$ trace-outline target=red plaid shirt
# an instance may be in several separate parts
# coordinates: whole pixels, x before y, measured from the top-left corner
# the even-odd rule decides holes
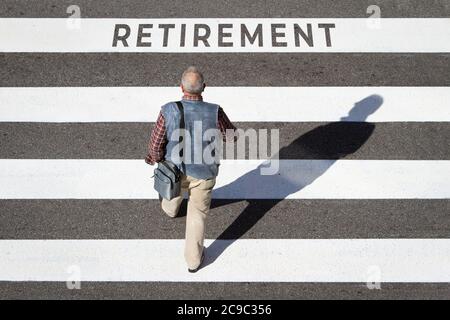
[[[157,121],[151,134],[150,140],[148,144],[148,154],[145,159],[147,163],[152,165],[163,160],[165,153],[165,147],[168,141],[166,135],[165,119],[160,111]],[[227,136],[227,130],[236,130],[236,128],[231,122],[221,107],[219,107],[218,114],[218,119],[217,128],[222,132],[223,137],[225,141],[229,136]],[[203,100],[201,95],[187,95],[185,94],[182,99],[187,100],[201,101]]]

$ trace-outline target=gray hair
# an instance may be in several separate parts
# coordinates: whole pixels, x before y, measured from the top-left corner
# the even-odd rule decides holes
[[[186,92],[193,94],[198,94],[202,92],[204,88],[204,78],[201,72],[194,66],[190,66],[183,72],[181,82]]]

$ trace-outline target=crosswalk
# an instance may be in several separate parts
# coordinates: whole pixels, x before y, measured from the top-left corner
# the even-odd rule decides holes
[[[218,179],[213,194],[213,198],[222,199],[446,199],[450,197],[450,181],[445,173],[450,172],[450,161],[440,160],[292,160],[282,159],[278,161],[250,160],[223,160],[220,166],[221,175]],[[120,160],[110,159],[104,160],[66,159],[40,160],[26,159],[14,160],[0,160],[0,174],[4,183],[0,188],[0,199],[158,199],[158,194],[152,187],[152,168],[139,160]],[[263,175],[260,168],[273,168],[277,175]]]
[[[77,19],[57,18],[47,19],[43,18],[33,19],[8,18],[0,21],[0,34],[3,52],[157,52],[161,53],[198,52],[331,52],[339,53],[352,52],[412,52],[416,53],[437,52],[450,52],[450,45],[447,40],[450,36],[450,21],[445,18],[416,18],[404,19],[386,18],[382,20],[372,20],[365,18],[329,18],[325,19],[271,18],[233,18],[147,19]]]
[[[13,281],[67,281],[69,268],[77,266],[80,272],[80,279],[87,281],[106,281],[125,282],[129,281],[210,282],[367,282],[373,269],[378,272],[379,279],[388,282],[450,282],[450,275],[447,270],[450,263],[449,247],[450,240],[446,239],[335,239],[331,240],[317,239],[312,240],[298,239],[245,239],[234,242],[223,240],[218,243],[208,241],[210,254],[214,255],[225,246],[226,250],[215,259],[207,259],[202,273],[190,276],[182,267],[184,259],[178,253],[183,251],[184,240],[21,240],[4,240],[1,245],[2,252],[6,253],[1,270],[3,277]],[[267,256],[278,257],[267,262]],[[242,257],[247,259],[247,263],[241,263]],[[220,266],[221,272],[217,272],[216,264]]]
[[[0,298],[24,297],[131,297],[168,298],[187,297],[204,298],[429,297],[450,298],[450,77],[450,21],[444,13],[450,13],[450,2],[438,1],[429,9],[418,2],[408,7],[380,0],[383,18],[378,25],[367,21],[365,7],[353,0],[332,7],[325,1],[285,1],[284,6],[265,2],[266,7],[238,1],[229,7],[204,1],[197,11],[152,1],[140,1],[122,6],[115,2],[79,0],[82,19],[68,22],[65,5],[47,6],[45,1],[31,5],[22,0],[0,5],[0,263]],[[239,128],[276,129],[280,132],[279,162],[251,157],[222,160],[206,232],[208,255],[205,268],[194,275],[187,273],[183,259],[184,215],[171,221],[161,213],[151,177],[153,168],[144,163],[147,140],[161,105],[179,97],[178,80],[183,69],[192,63],[204,71],[207,83],[204,99],[220,104]],[[185,23],[187,39],[195,38],[194,23],[210,26],[210,47],[188,43],[180,47],[179,35]],[[254,31],[260,22],[264,44],[241,46],[241,24]],[[154,25],[153,46],[135,46],[139,24]],[[114,28],[116,24],[130,25],[129,47],[113,46]],[[310,22],[315,44],[310,46],[303,35],[299,47],[289,27],[298,22],[306,33]],[[231,46],[220,46],[218,37],[220,24],[229,26]],[[157,24],[174,24],[173,35],[164,47],[164,34],[156,29]],[[327,46],[323,28],[315,28],[322,24],[336,24],[330,31],[331,45]],[[260,168],[276,165],[278,175],[261,175]],[[81,289],[69,290],[65,284],[81,280]],[[273,31],[273,24],[287,26]],[[378,282],[382,290],[372,289]]]
[[[272,92],[269,87],[208,87],[206,95],[210,101],[218,101],[227,106],[227,114],[237,122],[333,122],[337,121],[354,122],[450,122],[450,111],[447,104],[450,99],[450,87],[330,87],[278,87]],[[152,100],[157,105],[162,105],[179,95],[179,89],[175,87],[1,87],[0,91],[2,122],[138,122],[142,123],[154,121],[158,115],[159,110],[149,105],[147,101]],[[361,113],[350,113],[356,104],[368,107],[372,104],[379,104],[377,111],[370,114]],[[272,112],[272,106],[277,105],[277,112]]]

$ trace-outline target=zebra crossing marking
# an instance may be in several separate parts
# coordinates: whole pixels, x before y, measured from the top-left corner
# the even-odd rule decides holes
[[[450,19],[442,18],[385,18],[377,20],[377,28],[370,23],[374,19],[358,18],[244,18],[207,18],[185,19],[181,18],[159,19],[136,19],[88,18],[76,19],[78,28],[72,28],[74,19],[54,18],[1,18],[0,23],[1,52],[330,52],[337,53],[352,52],[437,53],[450,52]]]
[[[230,199],[417,199],[450,199],[450,160],[286,160],[272,161],[270,167],[279,171],[274,175],[261,175],[260,169],[267,166],[263,160],[222,160],[216,186],[213,192],[213,198]],[[147,165],[144,160],[88,159],[1,159],[0,164],[0,177],[3,182],[0,186],[0,199],[158,199],[157,193],[153,188],[152,172],[154,167]]]
[[[208,87],[204,95],[206,100],[219,103],[233,121],[249,122],[253,121],[266,122],[315,122],[322,121],[393,122],[450,122],[450,109],[447,104],[450,99],[450,87],[275,87],[241,87]],[[0,91],[0,122],[148,122],[155,121],[162,105],[180,96],[180,89],[176,87],[1,87]],[[380,98],[381,106],[370,115],[348,114],[358,103],[363,111],[371,105],[370,99],[375,96]],[[276,112],[272,111],[276,106]]]
[[[119,282],[142,281],[185,282],[354,282],[365,283],[374,281],[373,270],[377,271],[377,282],[432,282],[437,283],[450,282],[450,239],[276,239],[206,240],[208,256],[203,269],[194,275],[187,272],[183,257],[184,240],[4,240],[0,241],[0,281],[67,281],[73,279],[70,271],[75,269],[79,271],[79,281],[112,281]]]

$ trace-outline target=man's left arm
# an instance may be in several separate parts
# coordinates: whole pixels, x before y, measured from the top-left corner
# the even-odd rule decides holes
[[[236,132],[236,128],[225,113],[223,109],[219,106],[218,115],[218,128],[223,136],[223,140],[226,141],[236,141],[237,139]]]

